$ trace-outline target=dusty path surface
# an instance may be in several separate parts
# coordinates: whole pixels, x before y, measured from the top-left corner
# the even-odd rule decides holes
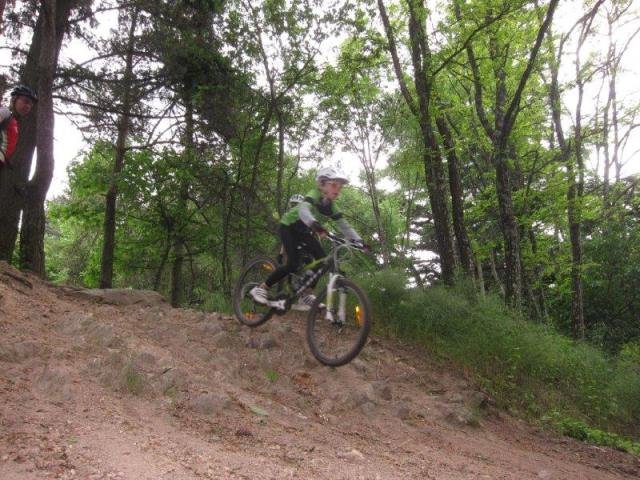
[[[640,479],[640,459],[625,453],[584,444],[539,431],[494,409],[489,400],[465,379],[450,372],[435,371],[425,358],[405,346],[373,338],[357,360],[337,370],[321,366],[308,354],[304,341],[304,318],[293,315],[274,319],[255,331],[241,326],[230,316],[171,308],[152,292],[117,292],[83,291],[49,285],[0,263],[0,480],[56,478],[61,479],[543,479]]]

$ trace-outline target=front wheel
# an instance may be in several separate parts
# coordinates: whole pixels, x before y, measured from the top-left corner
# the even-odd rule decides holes
[[[337,367],[346,364],[355,358],[365,345],[372,324],[372,312],[368,298],[362,289],[353,282],[345,278],[339,278],[328,302],[326,289],[322,291],[311,308],[307,322],[307,339],[310,350],[317,360],[325,365]],[[326,308],[320,308],[320,303],[327,303]]]
[[[275,270],[276,264],[272,258],[265,256],[259,256],[249,261],[245,266],[235,286],[233,296],[233,307],[235,315],[239,321],[245,325],[252,327],[256,327],[264,323],[273,315],[274,311],[271,307],[256,302],[249,296],[249,292],[256,286],[262,284],[269,274]]]

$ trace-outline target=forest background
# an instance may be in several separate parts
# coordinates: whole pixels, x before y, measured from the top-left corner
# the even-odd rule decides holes
[[[354,175],[354,185],[339,198],[351,224],[375,246],[375,258],[354,263],[353,273],[368,285],[380,331],[421,341],[432,350],[471,369],[480,382],[506,406],[552,423],[575,435],[616,443],[618,438],[594,433],[593,427],[637,437],[640,423],[640,198],[637,175],[629,167],[636,157],[639,100],[628,80],[640,29],[640,7],[630,0],[550,1],[506,0],[398,1],[241,0],[143,1],[44,0],[2,3],[2,50],[10,53],[4,87],[20,82],[36,88],[41,99],[31,116],[21,121],[21,138],[10,169],[0,170],[0,257],[55,281],[84,286],[150,288],[164,293],[173,305],[228,310],[233,283],[243,263],[256,253],[277,252],[275,228],[290,195],[313,187],[315,169],[331,160]],[[68,189],[47,201],[54,170],[54,115],[65,115],[82,134],[88,149],[68,166]],[[69,46],[84,48],[82,55],[64,55]],[[55,132],[61,142],[72,132]]]

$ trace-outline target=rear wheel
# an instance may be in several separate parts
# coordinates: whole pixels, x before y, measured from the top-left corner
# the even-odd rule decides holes
[[[336,282],[331,301],[327,302],[326,288],[323,290],[310,310],[307,322],[307,340],[311,351],[318,361],[329,366],[340,366],[349,362],[358,355],[364,346],[371,328],[372,316],[370,304],[366,295],[360,287],[346,278],[340,278]],[[320,308],[320,303],[327,303],[326,308]],[[332,318],[327,318],[327,311]]]
[[[255,287],[263,283],[267,276],[275,270],[276,264],[272,258],[265,256],[260,256],[251,260],[247,263],[236,284],[233,295],[233,307],[235,315],[242,324],[252,327],[256,327],[267,321],[275,311],[270,307],[256,302],[249,296],[249,292]]]

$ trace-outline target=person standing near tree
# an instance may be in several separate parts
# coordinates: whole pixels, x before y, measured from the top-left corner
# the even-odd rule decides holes
[[[16,87],[12,90],[10,104],[9,108],[5,107],[0,107],[0,168],[10,165],[11,156],[15,150],[19,135],[18,118],[27,116],[31,111],[35,102],[38,100],[37,95],[31,88],[22,85]]]

